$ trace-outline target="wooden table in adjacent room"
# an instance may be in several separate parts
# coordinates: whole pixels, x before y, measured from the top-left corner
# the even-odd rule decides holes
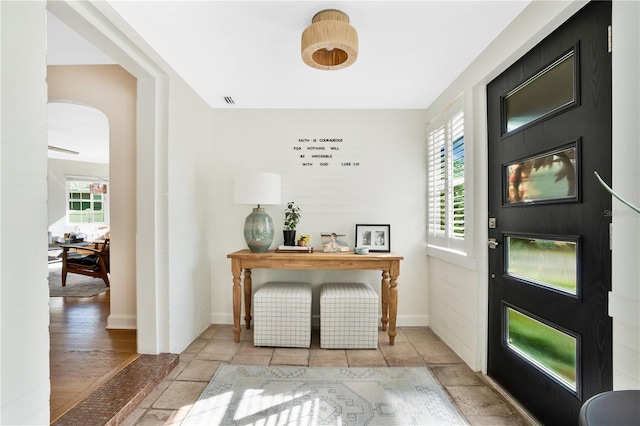
[[[382,310],[382,330],[386,330],[388,325],[389,344],[393,346],[396,334],[397,303],[398,299],[397,281],[400,271],[400,262],[404,257],[394,253],[372,253],[360,255],[349,252],[331,253],[318,252],[308,253],[277,253],[273,251],[262,253],[254,253],[246,249],[226,255],[231,261],[231,267],[233,278],[233,301],[234,341],[239,344],[241,329],[240,323],[242,294],[244,293],[246,329],[251,329],[251,311],[252,287],[251,270],[255,268],[260,269],[315,270],[378,270],[382,272],[381,288]],[[242,277],[242,270],[244,270],[244,281]],[[244,290],[240,287],[243,281]]]

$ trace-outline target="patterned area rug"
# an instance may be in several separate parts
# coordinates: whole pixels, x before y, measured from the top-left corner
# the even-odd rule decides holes
[[[109,289],[102,279],[94,278],[82,275],[74,274],[67,274],[66,286],[62,288],[61,281],[61,276],[62,262],[49,264],[49,283],[50,297],[91,297],[106,291]]]
[[[184,420],[182,425],[402,425],[468,425],[466,421],[427,368],[329,368],[248,366],[224,364],[218,370]]]

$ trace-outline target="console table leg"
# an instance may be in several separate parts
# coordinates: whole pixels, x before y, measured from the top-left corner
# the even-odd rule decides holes
[[[382,316],[381,320],[382,326],[382,331],[387,331],[387,325],[389,321],[388,317],[389,309],[389,282],[390,280],[389,275],[389,271],[382,271],[381,293],[382,305]]]
[[[397,275],[392,275],[390,280],[389,295],[389,330],[388,332],[390,345],[394,345],[396,333],[397,301],[398,303]]]
[[[251,315],[252,293],[252,286],[251,269],[245,268],[244,273],[244,290],[245,312],[245,322],[247,330],[251,328]]]
[[[234,342],[239,343],[240,339],[240,335],[241,329],[240,325],[241,305],[241,269],[239,261],[235,259],[232,259],[232,266],[233,286],[232,290],[233,304],[233,324]]]

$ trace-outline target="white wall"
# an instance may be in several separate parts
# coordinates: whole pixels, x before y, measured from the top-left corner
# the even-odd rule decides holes
[[[216,219],[212,216],[210,200],[214,199],[214,188],[217,184],[214,175],[215,162],[212,157],[213,145],[212,141],[211,110],[207,104],[179,79],[174,79],[171,86],[169,104],[169,141],[168,186],[169,284],[169,330],[170,352],[179,354],[203,331],[211,324],[211,251],[215,241],[211,239],[212,222]]]
[[[391,250],[403,256],[399,279],[398,325],[427,325],[426,240],[426,180],[425,115],[421,110],[216,110],[213,114],[214,124],[214,149],[212,163],[214,188],[211,194],[211,209],[215,222],[212,228],[212,323],[232,323],[232,275],[227,254],[247,247],[242,232],[245,219],[253,206],[233,204],[233,178],[236,172],[253,171],[281,172],[281,150],[282,143],[290,147],[299,138],[326,137],[341,138],[360,150],[361,164],[359,171],[360,207],[357,213],[327,214],[305,213],[305,205],[301,204],[302,216],[297,232],[311,235],[311,243],[320,250],[320,232],[344,232],[353,248],[355,224],[391,224]],[[257,270],[253,272],[254,291],[266,280],[304,280],[312,283],[317,294],[319,283],[332,280],[363,280],[368,282],[380,293],[380,272],[293,271]],[[264,206],[274,221],[276,235],[272,247],[282,244],[283,214],[284,206]],[[316,317],[319,311],[316,296],[312,314]]]
[[[47,187],[46,72],[45,53],[46,49],[45,6],[44,2],[0,2],[1,53],[0,158],[0,424],[49,424],[48,299],[46,254],[47,240]]]
[[[640,83],[638,77],[640,73],[640,3],[614,1],[612,12],[613,44],[612,64],[613,96],[613,156],[612,187],[627,200],[633,202],[636,206],[640,205],[640,172],[638,166],[640,162]],[[609,297],[609,313],[613,318],[613,347],[614,389],[640,389],[640,261],[640,215],[618,201],[614,199],[613,211],[612,291]]]

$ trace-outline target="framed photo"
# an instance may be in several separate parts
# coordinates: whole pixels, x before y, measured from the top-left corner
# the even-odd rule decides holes
[[[390,252],[390,225],[378,224],[356,224],[356,234],[355,248],[368,248],[370,252]]]
[[[323,252],[344,252],[349,251],[348,243],[344,234],[340,234],[333,232],[328,232],[326,233],[321,233],[321,239],[323,250]]]

